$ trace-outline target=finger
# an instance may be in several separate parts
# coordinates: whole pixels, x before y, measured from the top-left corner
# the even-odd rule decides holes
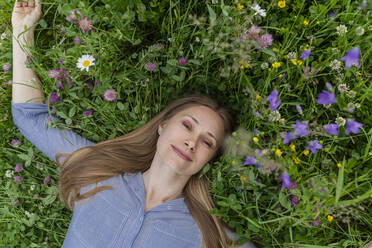
[[[23,7],[28,7],[28,2],[26,1],[27,2],[23,2]]]
[[[33,8],[35,7],[35,2],[33,1],[29,1],[28,3],[28,7]]]
[[[22,7],[22,2],[20,2],[16,1],[15,4],[16,5],[13,7],[18,8]]]
[[[35,7],[39,9],[41,9],[41,6],[42,0],[36,0],[35,3]]]

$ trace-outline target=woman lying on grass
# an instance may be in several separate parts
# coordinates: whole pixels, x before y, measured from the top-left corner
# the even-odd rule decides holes
[[[49,111],[37,77],[33,70],[26,68],[27,51],[21,50],[26,46],[34,46],[34,27],[41,15],[41,1],[36,1],[36,5],[32,2],[16,2],[12,16],[13,34],[13,79],[12,108],[13,120],[24,136],[40,150],[59,165],[61,174],[58,185],[60,200],[74,212],[63,244],[65,248],[82,247],[120,247],[124,248],[135,247],[175,247],[179,248],[194,247],[205,247],[210,248],[231,246],[234,242],[227,236],[228,226],[208,211],[215,206],[208,191],[208,181],[199,175],[206,164],[215,160],[222,154],[223,141],[234,127],[232,117],[226,109],[219,107],[215,101],[204,95],[193,95],[180,98],[171,103],[145,125],[123,136],[95,144],[88,140],[69,130],[45,129]],[[249,242],[243,247],[254,247]]]

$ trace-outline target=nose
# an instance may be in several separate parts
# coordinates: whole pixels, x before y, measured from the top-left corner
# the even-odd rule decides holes
[[[191,151],[194,151],[195,149],[195,142],[194,142],[190,140],[186,140],[185,143],[186,146],[190,148]]]

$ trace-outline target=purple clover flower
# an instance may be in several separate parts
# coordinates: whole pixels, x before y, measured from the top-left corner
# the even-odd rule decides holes
[[[86,110],[88,111],[84,111],[83,114],[84,116],[88,116],[92,115],[93,111],[94,110]]]
[[[15,184],[20,184],[20,182],[22,179],[22,177],[20,176],[14,176],[14,180]]]
[[[185,66],[187,63],[187,59],[183,57],[182,57],[178,59],[178,62],[179,66]]]
[[[359,130],[362,126],[363,128],[363,124],[351,119],[346,121],[346,127],[345,134],[348,135],[351,133],[357,134],[361,131]]]
[[[294,133],[296,138],[300,137],[304,137],[311,133],[309,132],[311,131],[307,130],[308,126],[308,122],[301,122],[298,120],[296,120],[296,124],[291,124],[291,125],[294,129]]]
[[[92,27],[91,21],[88,20],[87,17],[83,17],[79,22],[80,29],[81,29],[83,33],[87,33],[89,31],[93,30],[93,25]]]
[[[75,44],[73,45],[80,44],[80,40],[78,36],[76,36],[73,43]]]
[[[49,96],[49,104],[56,102],[57,102],[61,99],[60,98],[57,93],[58,92],[52,92]]]
[[[290,195],[290,200],[291,206],[292,208],[298,204],[300,200],[294,195]]]
[[[273,37],[272,35],[267,33],[268,34],[264,34],[258,37],[257,40],[260,49],[265,48],[267,48],[272,45],[273,41]]]
[[[324,104],[324,105],[328,104],[332,104],[336,102],[336,96],[332,93],[328,91],[323,90],[320,94],[319,92],[318,99],[315,101],[319,104]]]
[[[314,155],[317,151],[317,150],[322,148],[323,146],[320,144],[319,144],[318,140],[312,140],[307,147],[307,149],[311,151]]]
[[[16,164],[15,169],[14,168],[15,172],[21,172],[23,168],[22,164]]]
[[[22,142],[19,140],[17,139],[15,139],[11,141],[11,145],[14,147],[18,147],[22,145]]]
[[[338,130],[337,130],[339,126],[338,124],[331,123],[329,124],[324,126],[324,130],[330,135],[334,135],[338,136],[339,134]]]
[[[48,183],[50,180],[50,176],[46,176],[43,183],[44,185],[48,184]]]
[[[320,218],[318,217],[314,218],[316,219],[312,219],[311,224],[312,225],[316,227],[320,225]]]
[[[4,64],[2,67],[4,71],[8,71],[10,68],[11,67],[7,64]]]
[[[311,50],[309,49],[306,50],[302,53],[300,57],[302,60],[306,60],[310,55],[311,54]]]
[[[259,38],[259,34],[262,30],[261,28],[255,25],[253,25],[249,28],[248,33],[249,34],[244,34],[244,35],[240,37],[243,38],[247,38],[253,40],[257,40]]]
[[[156,69],[156,65],[151,62],[147,62],[149,63],[146,63],[146,68],[150,71],[154,71]]]
[[[244,165],[255,165],[256,163],[256,159],[253,157],[250,156],[246,157],[246,158],[243,164]]]
[[[105,91],[103,95],[104,99],[105,100],[109,102],[113,102],[117,100],[117,94],[115,90],[113,89],[109,89]]]
[[[283,172],[279,175],[278,180],[282,182],[282,187],[280,188],[284,188],[283,187],[288,189],[290,187],[290,183],[291,183],[289,174],[285,172]]]
[[[49,72],[48,77],[53,78],[57,81],[59,82],[63,82],[66,81],[68,83],[68,87],[71,88],[72,86],[71,80],[69,79],[68,74],[69,76],[69,71],[62,68],[59,69],[51,70],[49,70]]]
[[[360,53],[360,49],[356,47],[353,47],[347,52],[345,56],[340,59],[341,61],[345,61],[345,66],[346,68],[350,68],[353,64],[354,65],[358,68],[360,67],[359,62]]]
[[[281,102],[282,101],[278,99],[278,91],[274,90],[275,91],[272,91],[270,95],[267,97],[267,101],[268,101],[270,105],[270,109],[273,111],[277,109]]]
[[[67,21],[74,22],[76,24],[78,24],[78,18],[76,16],[75,11],[80,15],[81,18],[82,16],[79,10],[71,10],[69,13],[70,15],[67,17],[66,18]]]
[[[20,203],[18,200],[14,200],[9,204],[14,205],[19,205]]]

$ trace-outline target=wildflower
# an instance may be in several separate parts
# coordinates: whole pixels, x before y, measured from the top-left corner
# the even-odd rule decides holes
[[[336,98],[334,94],[330,92],[323,90],[320,94],[319,92],[318,99],[315,101],[319,104],[324,104],[322,105],[328,104],[332,104],[336,102]]]
[[[266,48],[267,48],[272,45],[273,40],[273,36],[272,35],[267,33],[268,34],[264,34],[258,37],[257,40],[259,47],[259,49]]]
[[[344,25],[340,25],[336,27],[336,28],[338,35],[341,35],[339,36],[346,34],[347,32],[347,27]]]
[[[352,113],[354,112],[355,108],[355,104],[351,102],[349,103],[348,103],[346,111]]]
[[[298,113],[302,114],[303,111],[302,110],[301,106],[298,104],[296,104],[296,109],[298,112]]]
[[[342,167],[342,164],[341,163],[337,163],[337,167],[340,168]]]
[[[20,203],[18,200],[14,200],[9,204],[14,205],[19,205]]]
[[[338,84],[338,89],[342,95],[346,90],[346,93],[349,89],[349,87],[345,84],[340,84],[339,86]]]
[[[259,15],[263,17],[267,16],[266,15],[266,11],[264,9],[260,9],[262,8],[257,4],[253,4],[251,7],[251,9],[255,11],[255,14],[253,15]]]
[[[354,98],[356,96],[356,92],[351,90],[346,93],[349,98]]]
[[[256,96],[256,100],[260,100],[261,98],[261,96],[257,94]]]
[[[339,60],[335,59],[330,63],[330,65],[331,69],[334,70],[339,70],[341,65],[341,62]]]
[[[77,68],[80,68],[82,72],[85,68],[86,71],[89,71],[89,67],[93,65],[94,65],[95,58],[93,56],[89,55],[81,55],[83,56],[79,58],[77,64],[76,63]]]
[[[309,56],[311,52],[311,51],[312,50],[308,49],[306,50],[302,53],[300,57],[302,60],[306,60]]]
[[[148,70],[150,71],[154,71],[156,69],[156,65],[151,62],[147,62],[149,63],[145,63],[147,64],[145,65]]]
[[[339,134],[338,130],[337,130],[339,126],[338,124],[331,123],[329,124],[324,126],[324,130],[330,135],[334,135],[338,136]]]
[[[306,27],[309,23],[309,21],[305,19],[303,23]]]
[[[335,123],[339,125],[340,126],[344,126],[346,122],[346,120],[345,119],[341,117],[337,117],[335,121]]]
[[[294,144],[290,144],[290,147],[291,151],[295,152],[296,151],[295,146]]]
[[[60,69],[50,70],[49,71],[48,77],[53,78],[57,81],[61,83],[62,82],[66,81],[68,83],[68,87],[71,88],[72,86],[71,80],[69,79],[68,74],[69,76],[69,71],[61,68]],[[58,87],[56,88],[60,88],[62,87]]]
[[[292,132],[286,132],[283,134],[281,134],[281,136],[284,140],[283,139],[283,144],[285,144],[289,143],[292,139],[295,139],[295,137]]]
[[[308,151],[307,149],[303,151],[303,152],[306,157],[309,153],[309,149]]]
[[[307,149],[311,151],[314,155],[317,151],[317,150],[322,148],[323,146],[320,144],[319,144],[318,140],[312,140],[307,147]]]
[[[115,90],[113,89],[109,89],[105,91],[103,95],[104,100],[109,101],[107,102],[112,102],[116,101],[117,97],[117,94]]]
[[[57,102],[61,99],[60,98],[57,92],[53,92],[49,94],[49,104],[56,102]]]
[[[350,119],[346,121],[346,129],[345,134],[347,135],[351,133],[357,134],[361,131],[359,130],[362,126],[363,128],[363,124],[351,119]]]
[[[268,64],[269,63],[265,62],[261,64],[261,69],[264,70],[268,68]]]
[[[332,215],[328,215],[327,218],[330,223],[334,218]]]
[[[332,85],[328,82],[326,82],[326,88],[330,91],[334,90],[333,89]]]
[[[276,149],[275,151],[275,155],[279,157],[281,157],[282,153],[280,149]]]
[[[273,68],[279,68],[281,65],[281,63],[279,62],[274,62],[272,65]]]
[[[78,36],[76,36],[73,43],[75,44],[73,45],[80,44],[80,40]]]
[[[10,178],[14,176],[14,171],[10,170],[6,170],[5,175],[5,177]]]
[[[81,18],[82,16],[82,15],[79,10],[71,10],[69,13],[70,14],[67,18],[66,16],[66,20],[71,22],[71,21],[77,24],[78,24],[78,18],[76,16],[75,11],[80,15]]]
[[[292,208],[299,203],[299,199],[296,199],[298,198],[294,195],[290,195],[290,200],[291,206]]]
[[[303,61],[302,63],[302,60],[297,60],[298,65],[302,65]]]
[[[246,177],[242,176],[240,178],[241,181],[246,181]]]
[[[33,197],[33,199],[37,199],[38,198],[38,194],[34,194]]]
[[[19,140],[15,139],[11,141],[11,145],[14,147],[18,147],[21,146],[22,142]]]
[[[84,117],[85,116],[89,116],[92,115],[93,111],[94,110],[87,110],[83,112]]]
[[[2,68],[4,71],[8,71],[10,68],[11,67],[7,64],[4,64],[2,67]]]
[[[16,164],[14,171],[17,172],[21,172],[23,168],[22,165],[23,164]]]
[[[255,165],[256,163],[256,159],[253,157],[250,156],[246,157],[246,158],[243,164],[244,165]]]
[[[316,219],[312,219],[311,224],[312,225],[316,227],[320,225],[320,218],[318,217],[314,218]]]
[[[239,9],[243,9],[244,7],[245,6],[239,3],[237,3],[237,8]]]
[[[93,26],[92,26],[90,21],[86,18],[88,17],[83,17],[79,22],[80,29],[81,29],[83,33],[87,33],[89,31],[93,30]]]
[[[356,47],[353,47],[347,52],[345,56],[340,59],[341,61],[345,61],[345,66],[346,68],[350,68],[353,64],[354,65],[358,68],[360,67],[359,62],[360,53],[360,49]]]
[[[270,109],[273,111],[277,109],[281,102],[280,98],[279,100],[278,97],[278,91],[274,90],[274,92],[273,90],[267,98],[267,102],[268,101],[270,105]]]
[[[253,137],[253,141],[256,143],[260,140],[256,137]]]
[[[297,56],[296,52],[290,52],[286,55],[287,59],[291,60],[294,59],[295,60]]]
[[[294,59],[291,59],[292,64],[297,65],[297,60],[293,58]]]
[[[0,37],[2,40],[6,39],[8,36],[6,32],[3,32]]]
[[[46,176],[43,183],[44,185],[48,184],[48,183],[50,180],[50,176]]]
[[[364,28],[360,26],[356,28],[355,33],[357,36],[362,36],[364,33]]]
[[[261,157],[267,154],[267,149],[262,149],[264,150],[260,150],[258,153],[260,157],[261,155]]]
[[[22,179],[22,177],[20,176],[14,176],[14,180],[15,184],[19,184]]]
[[[183,57],[182,57],[178,59],[178,62],[179,66],[185,66],[187,63],[187,59]]]
[[[307,130],[308,126],[308,122],[301,122],[298,120],[296,120],[296,124],[291,124],[291,125],[294,129],[295,136],[296,138],[300,137],[304,137],[311,133],[309,132],[311,131]]]
[[[299,164],[301,160],[297,157],[294,157],[293,159],[295,164]]]
[[[284,0],[280,0],[282,1],[278,1],[278,7],[283,8],[286,6],[286,1]]]
[[[278,180],[282,182],[282,189],[283,187],[288,189],[290,187],[290,183],[291,183],[289,174],[285,172],[283,172],[279,175]]]
[[[32,191],[35,189],[35,185],[31,185],[30,188],[31,192]]]

